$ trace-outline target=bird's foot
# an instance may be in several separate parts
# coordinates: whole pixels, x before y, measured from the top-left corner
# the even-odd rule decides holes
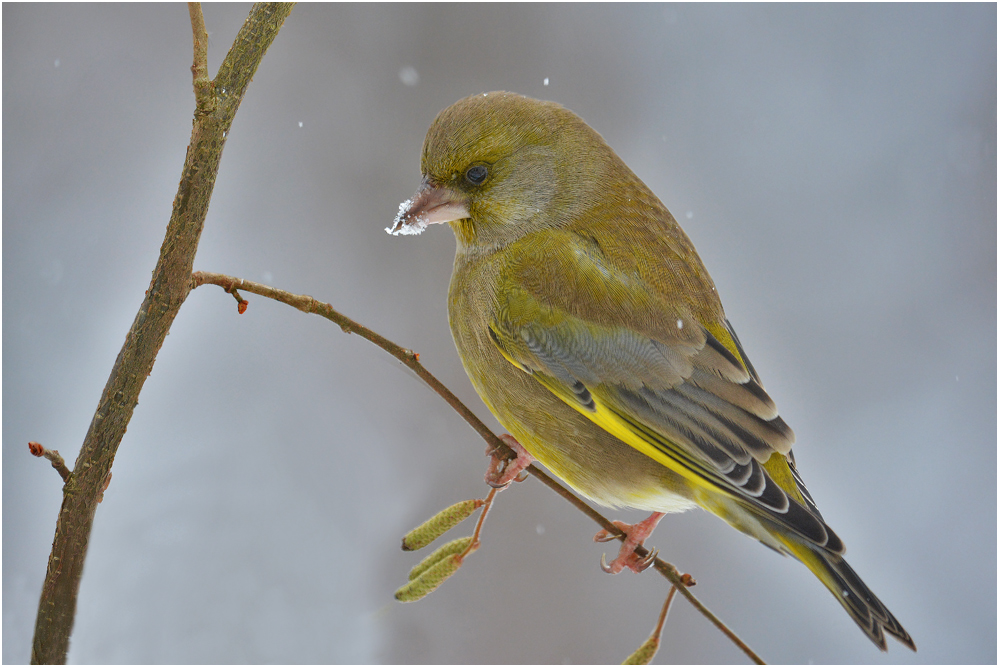
[[[508,434],[504,434],[499,437],[504,443],[514,451],[517,456],[513,459],[505,459],[500,456],[491,448],[487,448],[486,454],[492,457],[484,480],[493,488],[506,488],[510,483],[523,481],[527,476],[525,469],[532,464],[535,460],[514,437]]]
[[[633,572],[638,573],[648,568],[654,562],[657,552],[654,550],[645,557],[638,556],[635,551],[651,534],[664,514],[654,512],[647,519],[633,525],[618,521],[612,523],[626,535],[617,557],[609,565],[604,561],[606,556],[602,555],[601,564],[602,570],[608,573],[616,574],[627,568]],[[616,539],[617,535],[603,528],[593,539],[597,542],[606,542]]]

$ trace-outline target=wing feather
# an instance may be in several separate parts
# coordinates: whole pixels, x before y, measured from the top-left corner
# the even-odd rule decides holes
[[[747,363],[736,338],[732,336],[739,357],[703,327],[700,348],[689,339],[682,342],[661,341],[628,329],[585,322],[564,314],[549,314],[519,326],[509,321],[491,323],[489,336],[507,359],[529,374],[568,404],[632,446],[700,486],[724,493],[814,543],[836,552],[844,549],[838,537],[825,525],[793,470],[794,491],[782,489],[764,466],[774,454],[787,455],[795,438]]]

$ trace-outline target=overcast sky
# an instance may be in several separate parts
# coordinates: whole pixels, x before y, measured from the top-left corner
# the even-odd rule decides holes
[[[324,5],[304,4],[293,11],[254,78],[230,134],[195,266],[314,295],[407,347],[484,418],[490,417],[462,372],[447,326],[445,300],[455,242],[444,226],[415,237],[390,237],[382,231],[417,185],[423,136],[438,110],[471,93],[504,89],[564,103],[596,128],[682,222],[718,286],[726,311],[782,415],[795,431],[798,466],[825,517],[847,544],[849,561],[915,638],[917,655],[894,643],[880,655],[814,576],[702,511],[667,517],[647,543],[699,582],[694,592],[767,660],[776,663],[996,663],[996,407],[996,5]],[[248,313],[238,316],[233,298],[211,285],[192,292],[171,329],[119,450],[110,487],[96,515],[69,658],[77,663],[619,662],[645,639],[668,589],[656,574],[606,576],[598,559],[617,547],[590,542],[597,526],[531,479],[500,496],[483,532],[484,545],[458,574],[423,602],[400,605],[391,596],[420,556],[399,551],[400,536],[449,503],[485,494],[483,443],[440,399],[380,350],[322,320],[251,295]],[[191,33],[184,4],[3,4],[3,662],[25,662],[61,496],[59,476],[26,451],[34,439],[74,461],[105,382],[149,281],[175,194],[192,122]],[[745,658],[683,600],[675,602],[657,662],[740,663]],[[206,5],[213,74],[249,10],[249,4]],[[641,513],[608,511],[633,522]]]

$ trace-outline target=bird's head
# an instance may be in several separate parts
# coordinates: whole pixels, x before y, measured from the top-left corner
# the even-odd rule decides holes
[[[402,204],[389,233],[414,235],[433,223],[450,223],[462,248],[497,248],[518,239],[531,231],[557,226],[572,218],[589,202],[600,197],[600,185],[609,156],[618,161],[601,137],[574,113],[553,102],[539,101],[509,92],[493,92],[466,97],[440,112],[428,131],[422,150],[422,184],[413,197]]]

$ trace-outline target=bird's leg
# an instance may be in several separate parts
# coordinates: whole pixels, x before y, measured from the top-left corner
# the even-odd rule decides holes
[[[641,522],[631,525],[618,521],[612,523],[626,535],[618,555],[608,566],[602,554],[601,566],[604,571],[615,575],[626,568],[636,573],[643,571],[651,565],[656,557],[656,551],[652,552],[643,559],[634,553],[636,549],[644,540],[649,537],[665,513],[654,512],[646,519]],[[618,536],[603,528],[593,539],[597,542],[607,542],[615,539]]]
[[[514,437],[508,434],[500,435],[501,440],[517,454],[513,460],[504,459],[491,448],[487,448],[486,454],[490,455],[491,459],[485,478],[486,483],[495,488],[506,488],[511,482],[523,480],[522,472],[535,461],[535,460]]]

